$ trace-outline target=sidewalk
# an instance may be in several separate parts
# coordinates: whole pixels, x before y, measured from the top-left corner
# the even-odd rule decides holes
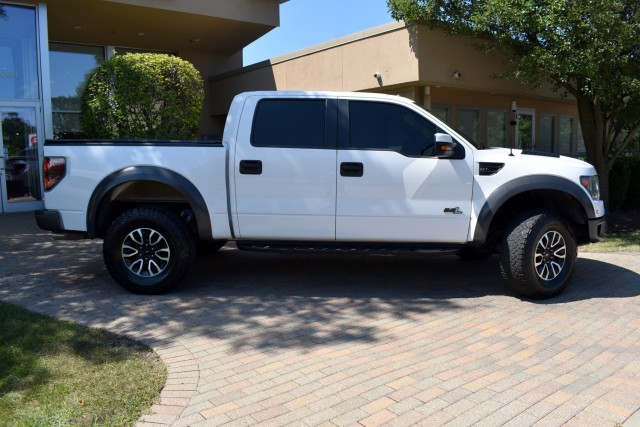
[[[572,283],[560,297],[541,302],[523,300],[512,294],[499,275],[497,256],[482,262],[461,262],[457,257],[293,255],[246,253],[227,246],[218,254],[199,257],[182,286],[166,296],[139,296],[127,293],[113,282],[102,264],[100,241],[52,241],[46,232],[37,229],[31,214],[0,214],[0,299],[55,317],[123,334],[151,345],[168,365],[169,375],[159,403],[140,420],[139,426],[289,425],[300,426],[415,426],[611,426],[625,422],[640,406],[640,254],[580,254]],[[640,426],[638,414],[624,426]]]

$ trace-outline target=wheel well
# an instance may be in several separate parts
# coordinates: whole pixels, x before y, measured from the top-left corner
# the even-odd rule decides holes
[[[133,208],[141,206],[155,206],[170,210],[183,217],[190,226],[196,237],[198,236],[198,225],[192,207],[186,197],[175,188],[167,184],[155,181],[143,180],[123,182],[107,191],[99,202],[93,218],[94,226],[93,230],[96,237],[103,238],[107,229],[114,219],[124,212]]]
[[[513,196],[502,204],[492,219],[487,236],[486,243],[489,247],[499,250],[504,232],[516,216],[525,211],[536,209],[544,209],[549,210],[563,219],[575,237],[578,244],[585,244],[589,242],[587,214],[579,201],[569,194],[561,191],[544,189],[546,190],[539,190],[526,191]]]

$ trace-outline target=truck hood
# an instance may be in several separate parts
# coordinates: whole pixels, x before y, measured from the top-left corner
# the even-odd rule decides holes
[[[518,170],[520,175],[531,174],[545,174],[565,177],[573,181],[578,181],[580,176],[587,176],[596,175],[596,170],[591,164],[575,158],[540,152],[535,152],[519,150],[513,150],[502,148],[491,148],[493,149],[480,150],[476,152],[475,161],[478,163],[500,163],[504,165],[503,169],[508,170],[512,173]]]

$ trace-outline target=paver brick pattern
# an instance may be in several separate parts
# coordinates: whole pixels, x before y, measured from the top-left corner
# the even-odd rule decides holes
[[[623,422],[640,407],[640,254],[580,254],[571,286],[559,297],[545,301],[528,301],[513,294],[499,276],[497,256],[481,262],[462,262],[453,255],[355,256],[245,253],[229,245],[216,254],[199,257],[181,287],[163,296],[138,296],[125,292],[110,279],[101,260],[101,241],[54,241],[36,226],[30,214],[0,215],[0,299],[59,318],[123,334],[153,346],[168,366],[169,375],[159,402],[139,422],[139,426],[283,425],[306,426],[437,426],[610,426]]]

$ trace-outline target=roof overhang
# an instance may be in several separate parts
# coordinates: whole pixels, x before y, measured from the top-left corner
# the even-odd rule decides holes
[[[279,25],[279,6],[283,0],[234,0],[230,2],[205,2],[194,0],[166,0],[161,2],[150,0],[47,0],[49,35],[50,41],[103,45],[108,45],[177,52],[182,50],[197,51],[223,55],[230,55],[240,51],[246,46]]]

